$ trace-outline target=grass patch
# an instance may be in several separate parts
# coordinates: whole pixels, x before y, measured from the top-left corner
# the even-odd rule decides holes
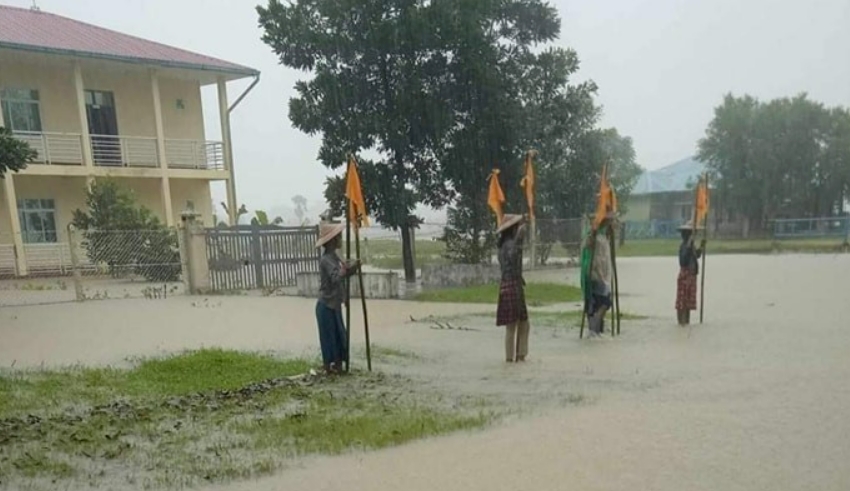
[[[428,302],[459,303],[495,303],[498,298],[499,284],[488,284],[475,286],[429,290],[422,292],[415,296],[415,301]],[[551,283],[527,283],[525,290],[526,301],[529,306],[541,306],[559,303],[581,301],[582,297],[581,289],[570,285]]]
[[[437,395],[412,389],[410,380],[376,374],[348,376],[334,379],[310,377],[293,381],[284,377],[305,371],[310,364],[302,360],[282,360],[270,356],[219,350],[204,350],[161,359],[140,360],[127,370],[78,368],[31,372],[7,372],[0,374],[0,468],[1,484],[17,488],[37,488],[39,483],[51,482],[50,489],[83,485],[107,488],[173,488],[252,477],[276,471],[294,457],[314,453],[339,453],[354,449],[379,448],[433,435],[482,426],[495,416],[482,406],[454,400],[445,402]],[[377,347],[380,356],[411,356],[405,351]]]
[[[212,349],[184,353],[173,357],[136,360],[132,369],[74,367],[56,371],[0,371],[0,419],[32,411],[42,411],[75,405],[99,405],[118,398],[143,398],[171,396],[216,389],[232,389],[256,381],[299,374],[308,371],[311,364],[304,360],[282,360],[272,356]]]
[[[412,351],[389,347],[372,344],[371,347],[371,353],[373,358],[382,359],[401,359],[416,360],[421,359],[420,355]],[[366,352],[364,347],[361,351],[362,357],[365,357]]]

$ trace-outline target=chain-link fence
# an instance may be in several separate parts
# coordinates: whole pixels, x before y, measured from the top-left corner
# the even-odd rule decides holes
[[[153,230],[108,231],[97,230],[70,231],[69,238],[72,260],[77,266],[72,270],[76,294],[82,300],[118,298],[164,298],[185,291],[181,280],[183,268],[177,231],[173,229],[157,229]]]
[[[0,234],[0,306],[27,305],[68,302],[75,300],[74,288],[70,278],[72,267],[68,242],[25,243],[21,237],[10,234]]]
[[[24,243],[18,248],[12,236],[0,237],[0,306],[31,305],[101,299],[132,298],[163,298],[183,292],[182,275],[183,269],[177,231],[172,229],[115,231],[69,229],[66,235],[56,242],[32,244]]]

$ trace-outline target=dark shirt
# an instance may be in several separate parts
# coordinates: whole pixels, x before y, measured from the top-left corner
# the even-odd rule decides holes
[[[523,251],[522,246],[522,241],[518,240],[513,236],[504,240],[499,249],[498,258],[501,270],[501,276],[503,280],[508,280],[513,279],[522,281],[522,255]]]
[[[680,268],[689,270],[694,274],[698,274],[699,270],[698,260],[701,256],[701,250],[694,248],[693,244],[685,241],[680,245],[679,254],[679,260]]]
[[[322,256],[320,260],[320,282],[319,299],[330,308],[334,310],[340,309],[345,297],[344,279],[346,278],[347,274],[343,272],[343,262],[338,256],[335,251],[326,251]]]

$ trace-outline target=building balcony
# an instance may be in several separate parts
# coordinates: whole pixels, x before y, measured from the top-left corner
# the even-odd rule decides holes
[[[100,135],[91,135],[87,143],[84,135],[72,133],[42,132],[14,132],[17,138],[28,143],[37,154],[34,164],[72,166],[85,166],[85,156],[84,147],[89,145],[94,166],[112,168],[159,168],[161,165],[155,137],[143,137]],[[212,141],[177,139],[164,139],[165,157],[168,169],[224,170],[224,155],[222,142]]]

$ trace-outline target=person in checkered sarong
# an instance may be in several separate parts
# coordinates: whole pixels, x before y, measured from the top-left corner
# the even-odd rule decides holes
[[[694,229],[691,221],[679,227],[682,239],[679,251],[679,260],[680,270],[677,280],[677,291],[675,307],[677,311],[678,325],[683,326],[690,324],[690,312],[697,308],[697,280],[699,272],[698,260],[701,256],[706,242],[704,238],[699,248],[694,247],[693,235]]]
[[[528,351],[528,342],[530,327],[527,308],[524,293],[524,280],[522,274],[522,250],[525,234],[524,216],[507,214],[503,218],[502,222],[497,231],[499,235],[498,243],[499,249],[498,257],[501,270],[501,280],[498,301],[496,326],[506,326],[506,337],[505,341],[506,359],[508,363],[525,361]]]

